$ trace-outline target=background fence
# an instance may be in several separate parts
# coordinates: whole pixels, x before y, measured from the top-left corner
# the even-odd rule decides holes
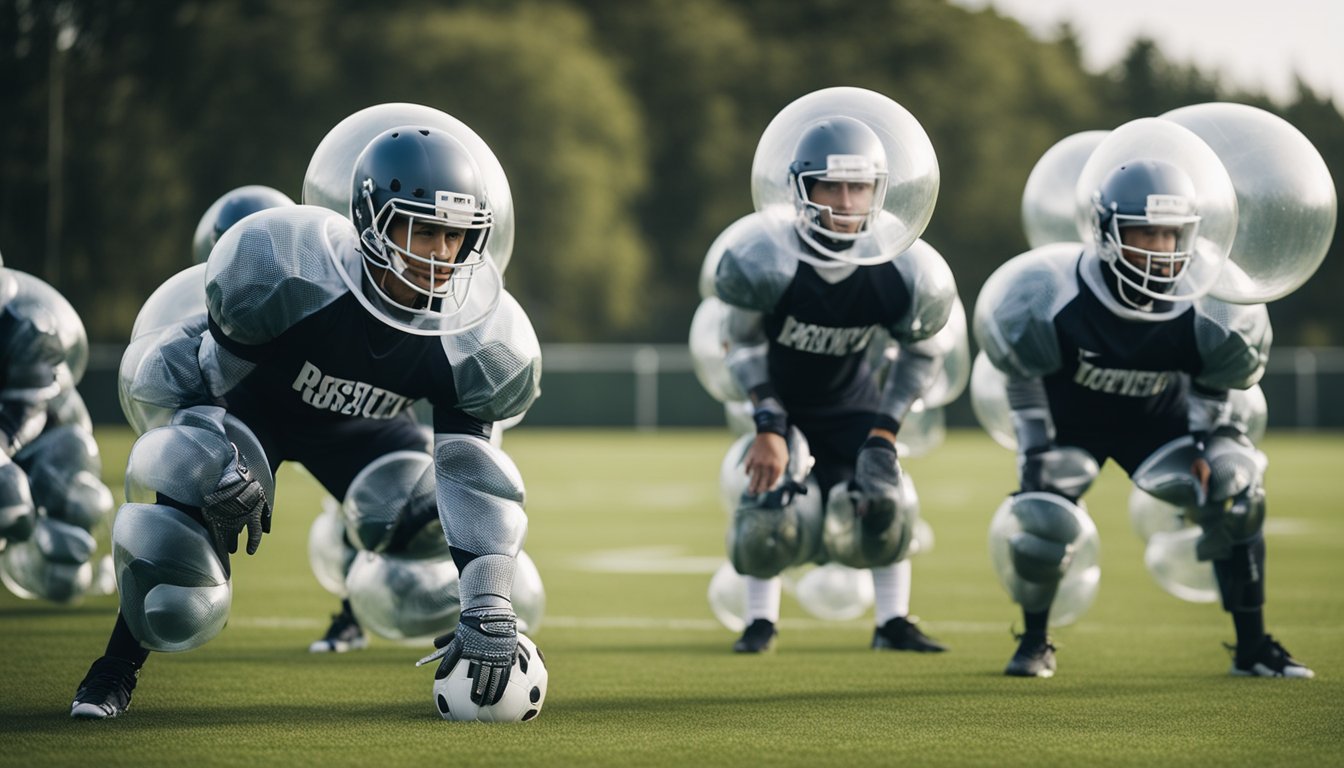
[[[578,426],[654,428],[663,427],[723,426],[723,408],[703,391],[695,376],[688,348],[681,344],[553,344],[543,346],[543,395],[526,416],[527,426]],[[1309,430],[1344,428],[1344,399],[1334,395],[1344,392],[1344,348],[1275,348],[1261,386],[1269,405],[1270,428]],[[117,398],[117,368],[123,348],[117,345],[97,345],[90,349],[90,366],[79,388],[96,423],[124,424]],[[945,409],[948,427],[977,427],[967,393]]]

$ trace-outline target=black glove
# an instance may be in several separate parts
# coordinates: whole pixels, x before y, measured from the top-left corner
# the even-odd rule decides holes
[[[502,697],[518,653],[516,617],[512,609],[473,609],[462,614],[457,631],[437,638],[434,643],[439,650],[419,661],[417,666],[442,658],[434,676],[437,681],[446,678],[463,658],[469,662],[468,675],[473,682],[470,699],[479,706],[495,705]]]
[[[271,525],[271,508],[264,489],[251,473],[234,444],[235,459],[220,478],[216,490],[206,495],[202,509],[202,515],[208,526],[215,549],[222,563],[228,564],[227,554],[238,552],[237,537],[245,527],[248,532],[247,554],[252,555],[258,548],[263,533],[269,533]]]
[[[895,445],[888,440],[878,437],[870,437],[859,451],[856,461],[854,478],[851,485],[854,496],[855,513],[860,517],[874,516],[889,519],[896,515],[901,481],[901,470]]]

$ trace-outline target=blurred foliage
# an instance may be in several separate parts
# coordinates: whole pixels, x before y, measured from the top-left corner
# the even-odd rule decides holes
[[[1340,184],[1344,176],[1344,118],[1335,104],[1302,87],[1288,106],[1226,88],[1214,76],[1166,60],[1155,42],[1140,39],[1111,71],[1088,74],[1081,65],[1076,35],[1066,26],[1046,42],[991,9],[971,11],[937,0],[642,0],[623,4],[599,0],[424,0],[371,4],[342,0],[241,0],[229,4],[177,0],[14,0],[0,5],[0,249],[8,265],[43,276],[71,299],[96,341],[124,341],[139,305],[160,282],[190,264],[190,238],[200,215],[217,196],[244,183],[274,186],[298,200],[309,155],[327,131],[345,116],[371,104],[409,100],[440,108],[472,126],[494,149],[511,180],[519,231],[507,279],[545,341],[682,340],[697,302],[696,277],[705,250],[718,232],[751,209],[749,174],[755,145],[770,118],[795,98],[818,88],[847,84],[884,92],[910,110],[928,130],[939,156],[943,184],[937,210],[925,236],[953,265],[967,307],[992,269],[1027,246],[1019,217],[1021,190],[1036,158],[1064,136],[1203,101],[1232,99],[1283,115],[1315,143]],[[1271,307],[1280,344],[1344,344],[1344,321],[1330,289],[1344,278],[1339,239],[1312,283]]]

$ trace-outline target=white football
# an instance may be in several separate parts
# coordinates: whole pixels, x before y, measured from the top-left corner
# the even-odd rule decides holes
[[[543,655],[531,639],[520,633],[518,637],[518,651],[504,694],[495,705],[479,706],[470,700],[471,681],[467,672],[469,664],[459,661],[444,679],[436,679],[433,688],[435,706],[443,719],[456,721],[503,722],[519,722],[532,720],[540,713],[546,695],[548,676]]]

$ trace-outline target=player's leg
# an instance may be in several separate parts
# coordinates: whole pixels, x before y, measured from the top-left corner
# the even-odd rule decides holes
[[[231,604],[230,562],[227,554],[220,554],[200,510],[228,468],[244,461],[270,500],[274,498],[273,469],[259,439],[242,422],[215,406],[180,410],[169,425],[146,432],[133,446],[127,470],[130,499],[119,510],[111,533],[121,609],[103,656],[94,662],[78,688],[71,707],[71,717],[98,719],[117,716],[127,710],[140,670],[151,651],[172,652],[194,649],[213,638],[225,625]]]
[[[1231,675],[1242,676],[1311,678],[1315,672],[1294,657],[1266,631],[1263,610],[1265,597],[1266,549],[1263,531],[1266,509],[1263,473],[1268,461],[1243,434],[1214,432],[1200,450],[1187,435],[1164,444],[1142,458],[1127,456],[1124,466],[1142,489],[1188,510],[1187,515],[1202,528],[1196,548],[1198,558],[1212,563],[1224,610],[1231,616],[1236,637]],[[1205,503],[1191,498],[1198,483],[1190,474],[1190,467],[1197,456],[1202,456],[1211,468]]]
[[[432,462],[429,454],[430,434],[407,412],[391,420],[357,419],[336,425],[318,435],[304,436],[294,441],[296,457],[331,495],[345,505],[355,486],[364,487],[360,497],[379,498],[380,503],[359,505],[362,514],[351,530],[344,514],[338,515],[342,522],[341,558],[348,569],[359,550],[385,550],[393,535],[404,537],[406,531],[398,531],[399,516],[404,512],[408,493],[412,493]],[[368,639],[355,614],[347,591],[342,591],[340,609],[332,614],[329,626],[322,636],[310,644],[309,651],[315,653],[340,653],[367,648]],[[435,539],[442,540],[437,513],[433,508],[433,469],[427,475],[427,492],[419,495],[428,500],[430,516],[423,522],[433,523]]]
[[[1043,464],[1038,481],[1043,490],[1013,494],[1005,503],[1002,525],[991,524],[991,546],[999,576],[1015,602],[1021,607],[1024,627],[1018,638],[1018,645],[1004,671],[1006,676],[1051,678],[1056,670],[1055,648],[1048,634],[1050,610],[1078,545],[1084,536],[1087,513],[1076,503],[1099,471],[1099,460],[1104,460],[1109,449],[1100,442],[1060,433],[1058,446]]]
[[[744,576],[746,595],[746,618],[747,624],[742,635],[733,645],[733,651],[739,653],[760,653],[773,649],[780,614],[781,580],[778,576],[770,578],[759,578],[751,576]]]
[[[874,609],[875,625],[871,645],[872,649],[926,652],[946,651],[946,646],[927,636],[910,616],[913,568],[910,560],[903,558],[895,562],[871,568],[874,590]],[[816,462],[813,469],[813,476],[827,498],[823,499],[823,508],[829,505],[829,495],[836,486],[853,479],[855,459],[872,427],[872,414],[867,409],[851,412],[836,412],[818,418],[802,420],[800,427],[808,437]],[[918,508],[912,483],[908,483],[908,506]]]

